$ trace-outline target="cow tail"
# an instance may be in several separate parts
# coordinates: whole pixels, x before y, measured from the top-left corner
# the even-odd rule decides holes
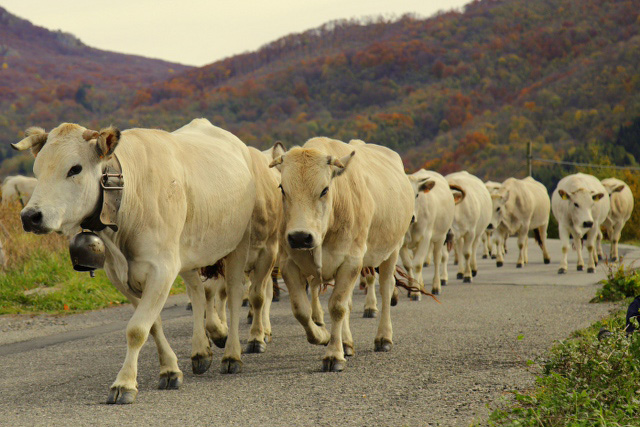
[[[535,240],[540,247],[542,248],[542,243],[541,234],[539,228],[535,228],[537,229],[534,229],[534,236]]]

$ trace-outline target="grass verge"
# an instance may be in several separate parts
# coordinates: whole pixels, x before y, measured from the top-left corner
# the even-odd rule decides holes
[[[68,253],[68,238],[54,234],[41,236],[25,233],[22,229],[19,217],[20,205],[0,206],[0,222],[4,227],[3,249],[6,257],[6,266],[0,276],[0,314],[33,314],[46,313],[57,314],[72,313],[103,308],[128,302],[127,300],[110,282],[103,271],[98,271],[95,278],[90,278],[88,273],[78,273],[73,270]],[[172,294],[184,292],[184,283],[178,278],[172,289]]]

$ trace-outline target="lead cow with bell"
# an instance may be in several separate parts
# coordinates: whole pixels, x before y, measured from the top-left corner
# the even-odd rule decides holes
[[[353,289],[363,267],[378,267],[382,308],[375,346],[376,351],[390,351],[392,344],[392,328],[390,314],[390,304],[394,283],[393,275],[399,250],[413,215],[414,205],[413,189],[404,171],[400,157],[390,149],[357,141],[351,144],[327,138],[312,138],[301,147],[295,147],[270,163],[281,171],[281,186],[283,201],[284,221],[280,237],[282,275],[289,290],[293,314],[306,330],[308,342],[327,346],[322,365],[324,371],[342,371],[345,363],[345,352],[353,355],[353,341],[348,323]],[[308,280],[313,290],[332,279],[336,282],[328,306],[332,323],[330,332],[325,329],[320,305],[314,300],[313,312],[304,288]]]
[[[30,149],[35,156],[34,172],[39,181],[31,199],[21,213],[24,229],[39,234],[58,232],[70,235],[78,231],[81,226],[96,231],[106,246],[105,270],[110,280],[134,305],[135,311],[126,328],[127,352],[124,363],[109,391],[108,403],[132,403],[137,395],[137,363],[140,350],[150,332],[156,342],[161,366],[159,388],[179,388],[183,378],[174,353],[164,335],[160,315],[176,276],[182,275],[192,300],[203,294],[199,268],[222,264],[228,287],[230,326],[221,368],[222,373],[233,373],[239,371],[241,352],[238,330],[244,268],[249,247],[250,223],[255,197],[255,188],[248,149],[238,138],[203,119],[197,119],[172,133],[148,129],[133,129],[122,132],[114,128],[92,131],[78,125],[65,123],[46,134],[41,128],[29,128],[26,138],[12,146],[19,150]],[[112,198],[100,187],[103,174],[110,169],[122,172],[124,182],[119,209],[108,214],[115,224],[108,228],[101,221],[103,209],[111,209],[103,200]],[[210,363],[212,355],[202,321],[194,324],[192,359],[195,365]],[[206,327],[223,330],[219,320]]]

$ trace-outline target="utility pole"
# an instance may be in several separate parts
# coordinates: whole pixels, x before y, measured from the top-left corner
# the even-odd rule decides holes
[[[528,176],[532,176],[532,142],[528,140],[527,149],[527,164]]]

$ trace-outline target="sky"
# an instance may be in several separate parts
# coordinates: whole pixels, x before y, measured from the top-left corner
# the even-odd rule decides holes
[[[233,55],[255,50],[268,43],[288,34],[302,32],[336,19],[384,15],[399,17],[406,13],[413,13],[426,18],[437,12],[460,8],[471,0],[230,0],[0,0],[0,5],[13,14],[45,28],[72,33],[87,45],[104,50],[145,56],[199,67]]]

